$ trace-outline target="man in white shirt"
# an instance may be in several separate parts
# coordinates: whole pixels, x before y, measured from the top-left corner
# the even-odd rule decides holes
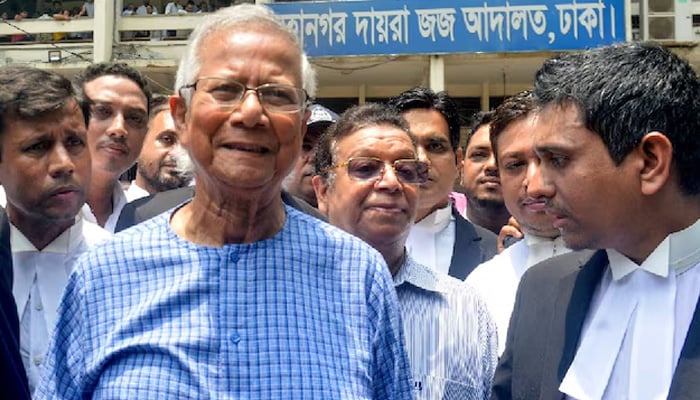
[[[558,262],[558,257],[530,269],[521,280],[505,350],[494,379],[494,398],[655,399],[696,399],[700,388],[700,310],[697,306],[700,289],[700,222],[700,174],[696,173],[700,154],[700,80],[689,64],[661,46],[642,43],[627,43],[559,56],[546,62],[536,75],[534,92],[541,106],[535,128],[534,149],[540,161],[537,173],[546,199],[544,206],[567,246],[573,249],[599,249],[585,265]]]
[[[456,103],[444,92],[435,92],[428,88],[416,87],[389,99],[389,104],[398,110],[407,121],[417,141],[420,158],[429,162],[430,169],[428,181],[421,185],[417,215],[406,244],[409,253],[420,263],[462,280],[479,264],[493,257],[496,253],[496,235],[489,231],[464,219],[453,206],[450,197],[461,163],[462,152],[459,145],[461,120]]]
[[[413,388],[416,399],[473,400],[488,398],[492,376],[496,360],[496,338],[495,329],[484,304],[473,289],[462,282],[414,261],[405,249],[405,242],[417,209],[419,184],[427,179],[428,164],[419,160],[415,140],[397,111],[380,104],[368,104],[348,109],[320,140],[314,162],[315,175],[313,179],[320,211],[328,215],[329,222],[366,241],[382,254],[393,277],[399,300],[411,370],[413,374]]]
[[[89,109],[88,132],[88,145],[92,161],[92,176],[86,204],[83,208],[83,214],[86,219],[103,227],[113,233],[122,208],[126,203],[126,198],[118,177],[133,165],[141,150],[148,126],[148,114],[151,92],[145,79],[139,72],[123,63],[101,63],[91,65],[76,75],[73,81],[77,91],[79,100],[85,109]]]
[[[153,98],[150,105],[150,114],[149,127],[138,158],[136,176],[125,193],[128,202],[160,192],[184,187],[190,184],[194,175],[194,167],[190,158],[185,149],[180,145],[180,136],[176,128],[170,112],[169,96],[157,96]]]
[[[553,227],[554,217],[546,214],[544,208],[546,199],[541,192],[542,186],[536,174],[539,162],[533,148],[538,105],[531,91],[524,91],[507,99],[496,109],[492,119],[490,136],[496,156],[504,200],[507,208],[520,225],[524,238],[506,249],[500,254],[480,265],[468,276],[466,281],[477,289],[486,302],[498,328],[499,342],[499,355],[504,351],[507,330],[519,281],[527,269],[548,258],[570,252],[563,243],[558,230]]]
[[[144,15],[151,14],[156,15],[158,14],[157,7],[153,5],[150,4],[150,0],[143,0],[143,5],[139,6],[136,10],[136,14],[139,15]],[[149,10],[149,6],[150,8],[150,13]]]
[[[182,12],[185,12],[183,7],[180,3],[180,0],[174,0],[166,4],[164,11],[164,15],[177,15]],[[173,37],[177,35],[177,30],[166,30],[166,36]]]
[[[90,179],[90,155],[87,144],[86,120],[73,91],[70,81],[58,74],[32,68],[11,66],[0,68],[0,81],[3,87],[3,95],[0,99],[0,149],[0,179],[5,190],[10,230],[14,282],[12,290],[20,323],[20,353],[28,378],[30,391],[34,391],[48,346],[49,336],[53,329],[58,304],[75,259],[91,245],[110,236],[105,230],[80,218],[79,212],[85,200]]]

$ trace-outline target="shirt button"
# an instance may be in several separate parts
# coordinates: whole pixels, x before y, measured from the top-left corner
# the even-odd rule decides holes
[[[239,260],[239,255],[236,253],[231,253],[229,256],[230,261],[234,263],[237,263]]]
[[[40,366],[42,364],[43,360],[43,358],[38,356],[33,359],[33,361],[35,366]]]
[[[231,335],[230,339],[234,344],[238,344],[241,340],[241,339],[240,335],[236,332],[235,332]]]
[[[44,310],[43,309],[43,307],[41,303],[37,303],[35,306],[35,310],[40,311]]]

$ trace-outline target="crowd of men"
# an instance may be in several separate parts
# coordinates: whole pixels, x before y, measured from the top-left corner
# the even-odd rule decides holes
[[[5,394],[14,399],[150,398],[357,399],[684,399],[696,397],[700,367],[700,245],[700,176],[693,172],[700,158],[700,82],[689,64],[657,44],[619,44],[553,57],[538,70],[532,89],[513,95],[492,111],[474,115],[463,150],[459,139],[464,120],[450,95],[419,86],[398,94],[385,104],[370,103],[352,107],[339,115],[313,101],[316,90],[315,73],[296,35],[263,6],[243,4],[209,13],[191,34],[171,96],[153,95],[141,73],[124,64],[104,63],[89,66],[71,81],[53,72],[18,66],[0,67],[0,182],[2,186],[0,221],[0,381]],[[136,162],[136,177],[125,191],[118,178]],[[465,193],[452,192],[458,177]]]

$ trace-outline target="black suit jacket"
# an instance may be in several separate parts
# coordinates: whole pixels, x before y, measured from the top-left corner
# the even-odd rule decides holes
[[[19,351],[19,326],[16,306],[12,293],[12,256],[10,246],[10,234],[9,223],[4,210],[0,206],[0,390],[3,398],[14,399],[30,399],[26,374],[21,359]]]
[[[463,280],[480,264],[492,258],[497,252],[497,236],[492,232],[467,220],[452,206],[452,214],[455,219],[455,239],[450,267],[448,274],[458,279]]]
[[[580,340],[582,326],[589,309],[593,294],[608,264],[607,254],[603,249],[590,256],[591,252],[569,253],[543,262],[525,272],[519,287],[508,333],[505,351],[499,362],[493,381],[492,399],[562,399],[563,395],[557,390],[573,360]],[[700,310],[697,305],[670,388],[669,399],[697,399],[700,394]]]
[[[194,187],[191,186],[157,193],[153,195],[135,200],[126,204],[121,212],[115,228],[115,233],[154,217],[190,199],[194,196]],[[282,193],[282,200],[288,205],[313,216],[320,219],[325,220],[325,217],[316,209],[304,201],[289,194],[283,190]]]

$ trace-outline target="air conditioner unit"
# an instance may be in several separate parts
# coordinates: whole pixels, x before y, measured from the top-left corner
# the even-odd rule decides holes
[[[692,10],[690,1],[676,0],[640,0],[640,28],[641,34],[643,40],[663,41],[690,41],[694,40],[694,35],[692,23]]]
[[[675,17],[671,16],[650,16],[648,22],[648,31],[650,40],[675,40]]]

